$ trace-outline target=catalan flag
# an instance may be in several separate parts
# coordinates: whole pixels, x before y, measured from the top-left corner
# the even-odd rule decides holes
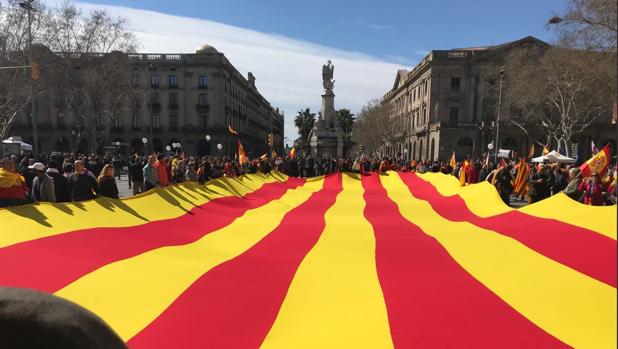
[[[454,167],[455,169],[457,164],[456,159],[455,152],[454,150],[451,158],[449,162],[449,166],[454,169]]]
[[[561,194],[517,210],[504,205],[493,187],[487,182],[460,187],[456,178],[438,173],[387,173],[383,175],[338,174],[306,179],[290,178],[277,173],[218,178],[203,185],[188,183],[155,189],[129,200],[98,199],[76,204],[37,204],[0,210],[0,285],[35,289],[52,293],[88,308],[108,323],[131,348],[409,348],[609,348],[616,347],[616,212],[614,207],[584,206]]]
[[[292,147],[288,154],[291,159],[293,159],[294,158],[296,154],[296,150],[295,147]]]
[[[238,153],[237,151],[238,162],[241,164],[243,164],[248,161],[246,154],[242,145],[240,141],[237,141]]]

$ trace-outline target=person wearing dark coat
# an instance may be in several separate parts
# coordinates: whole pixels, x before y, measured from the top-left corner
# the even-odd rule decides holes
[[[114,173],[114,165],[108,164],[104,166],[98,179],[99,190],[99,194],[102,196],[114,199],[119,199],[117,186],[115,182]]]
[[[68,180],[65,176],[58,171],[57,166],[58,164],[56,160],[50,160],[48,164],[48,168],[46,174],[52,178],[54,183],[55,193],[56,202],[60,203],[69,202],[71,201]]]
[[[69,189],[72,201],[83,201],[93,199],[97,197],[99,193],[99,187],[96,179],[92,176],[88,174],[83,161],[79,160],[75,162],[75,172],[69,178]]]

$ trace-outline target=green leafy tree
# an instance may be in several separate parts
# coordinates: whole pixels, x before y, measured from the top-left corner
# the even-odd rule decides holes
[[[309,108],[304,109],[306,110],[300,110],[294,120],[295,127],[297,128],[300,135],[303,140],[307,140],[315,122],[315,118],[316,114],[311,112]]]
[[[348,109],[339,109],[337,112],[337,118],[340,126],[342,130],[346,141],[351,141],[352,137],[352,132],[355,120],[356,120],[355,115]]]

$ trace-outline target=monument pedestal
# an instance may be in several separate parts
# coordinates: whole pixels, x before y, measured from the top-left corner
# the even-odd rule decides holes
[[[345,147],[343,134],[338,121],[334,105],[334,94],[332,89],[327,89],[322,96],[322,100],[320,118],[316,121],[309,138],[310,153],[313,158],[342,158],[347,156]]]

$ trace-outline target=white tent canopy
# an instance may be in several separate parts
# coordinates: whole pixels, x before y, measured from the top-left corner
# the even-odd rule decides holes
[[[2,143],[13,144],[19,144],[20,146],[20,150],[23,151],[32,151],[33,147],[29,144],[24,142],[23,141],[21,137],[9,137],[9,138],[2,141]]]
[[[562,155],[561,154],[554,150],[547,154],[539,157],[533,158],[532,161],[534,163],[550,162],[565,163],[575,163],[576,161],[575,159]]]

